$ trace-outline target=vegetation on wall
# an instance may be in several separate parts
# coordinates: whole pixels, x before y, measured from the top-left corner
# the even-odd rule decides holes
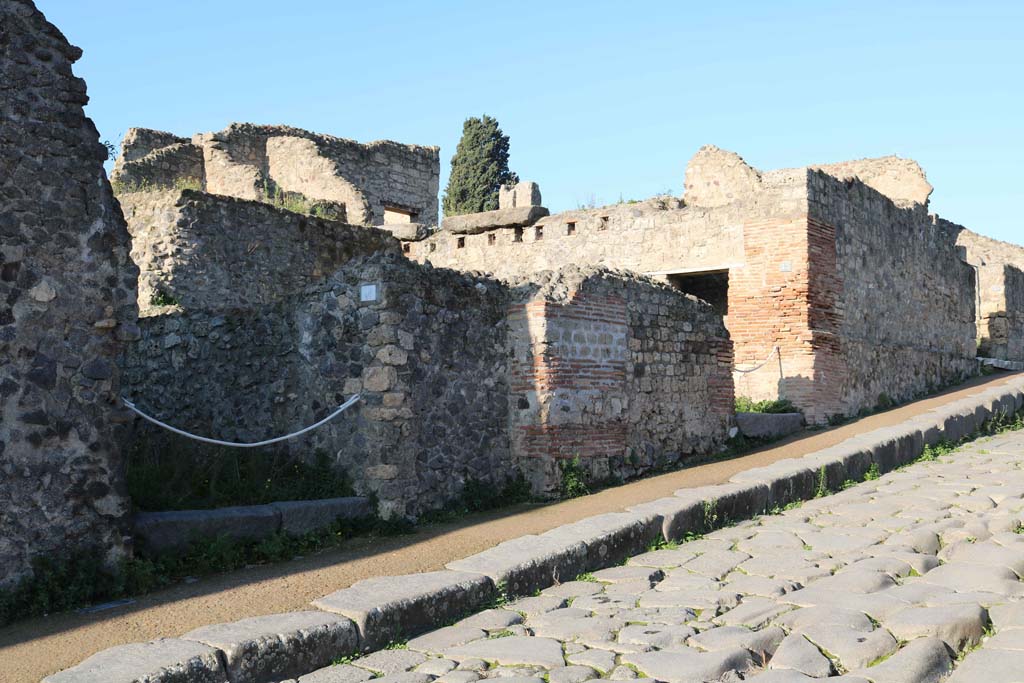
[[[508,169],[509,137],[502,132],[496,119],[484,114],[481,118],[471,117],[464,122],[463,133],[451,162],[451,174],[443,198],[443,211],[445,216],[450,216],[494,210],[498,208],[498,193],[501,185],[518,183],[519,177]]]
[[[739,396],[735,400],[735,412],[758,413],[767,413],[776,414],[801,412],[788,399],[782,399],[755,401],[748,397]]]

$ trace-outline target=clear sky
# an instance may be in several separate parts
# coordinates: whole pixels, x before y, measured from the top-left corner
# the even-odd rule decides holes
[[[738,152],[753,166],[768,169],[891,154],[918,159],[933,185],[932,211],[987,235],[1024,244],[1020,205],[1024,199],[1024,2],[1017,0],[858,1],[590,2],[499,2],[274,0],[36,0],[39,7],[85,54],[75,71],[87,80],[91,102],[87,109],[105,138],[115,142],[133,125],[184,134],[221,129],[233,121],[290,125],[363,141],[385,138],[442,147],[442,189],[464,118],[485,113],[495,116],[511,139],[511,167],[524,179],[538,181],[548,208],[562,211],[593,200],[606,203],[664,192],[681,193],[686,161],[707,142]]]

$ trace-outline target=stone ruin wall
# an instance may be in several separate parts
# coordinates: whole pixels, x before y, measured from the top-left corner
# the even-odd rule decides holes
[[[223,131],[198,134],[189,139],[158,131],[135,128],[127,133],[111,179],[125,188],[198,186],[206,192],[259,201],[268,201],[268,192],[294,193],[310,200],[322,200],[344,205],[348,223],[379,226],[394,219],[430,225],[438,223],[439,149],[379,140],[366,144],[289,127],[233,123]],[[385,214],[386,208],[410,214]]]
[[[132,237],[132,259],[140,266],[139,307],[146,316],[158,298],[179,303],[185,310],[218,310],[273,303],[320,281],[356,255],[383,250],[398,251],[398,243],[381,230],[369,230],[291,212],[262,203],[187,190],[160,190],[123,193],[119,197]]]
[[[539,494],[557,490],[560,477],[556,458],[523,457],[528,447],[516,438],[533,413],[521,401],[537,407],[514,378],[531,356],[514,354],[518,302],[543,298],[533,283],[510,284],[453,271],[420,266],[390,251],[356,256],[323,282],[278,302],[228,310],[174,310],[141,319],[142,339],[131,348],[125,371],[129,394],[139,407],[178,427],[222,439],[252,441],[287,433],[320,419],[356,392],[363,397],[357,406],[319,430],[286,446],[296,456],[307,457],[319,450],[330,454],[362,493],[376,493],[383,514],[417,515],[455,500],[469,478],[498,486],[521,470],[527,472]],[[578,452],[594,476],[626,478],[691,455],[711,451],[725,440],[732,403],[727,334],[707,305],[669,289],[628,276],[591,272],[585,291],[616,293],[628,334],[616,339],[622,362],[614,381],[618,401],[609,402],[603,420],[620,438],[601,452]],[[571,384],[560,386],[559,399],[574,403],[587,417],[576,428],[592,427],[594,396]],[[554,313],[550,325],[543,314],[528,325],[554,329],[566,321]],[[361,285],[378,284],[379,299],[361,302]],[[142,425],[140,436],[158,441],[164,436]],[[545,341],[535,339],[528,346],[542,355]],[[533,419],[542,430],[548,421]]]
[[[803,409],[810,421],[823,422],[832,414],[850,415],[875,406],[882,394],[899,401],[974,372],[971,325],[973,289],[945,231],[939,230],[922,205],[931,189],[916,163],[894,157],[825,166],[842,177],[857,171],[901,197],[898,204],[857,179],[841,180],[807,168],[758,172],[733,153],[706,146],[688,165],[685,201],[669,197],[544,217],[530,227],[494,229],[477,234],[436,233],[424,240],[404,242],[403,249],[411,258],[449,267],[510,277],[573,263],[594,263],[641,272],[673,281],[681,275],[728,270],[728,308],[725,319],[734,344],[736,393],[758,399],[785,397]],[[883,280],[907,296],[890,296],[874,285]]]
[[[819,248],[812,251],[812,267],[821,278],[811,292],[824,300],[812,313],[817,319],[811,326],[819,332],[822,351],[817,368],[822,371],[820,386],[825,391],[832,386],[835,396],[822,395],[820,399],[837,401],[843,415],[890,400],[901,402],[976,374],[974,280],[971,268],[961,260],[955,247],[956,234],[936,223],[923,204],[896,205],[886,196],[860,182],[837,179],[824,172],[810,172],[810,232],[819,236]]]
[[[972,232],[963,227],[940,219],[939,224],[956,234],[957,244],[964,251],[967,262],[974,268],[978,294],[977,308],[978,356],[1014,361],[1024,361],[1024,247],[986,237]]]
[[[630,479],[649,471],[679,464],[692,456],[714,452],[724,442],[733,414],[732,347],[720,317],[705,303],[663,284],[602,268],[566,266],[562,271],[541,273],[537,282],[518,286],[509,315],[511,362],[510,440],[519,468],[529,476],[535,490],[554,493],[561,481],[560,462],[578,457],[594,481]]]
[[[391,252],[358,256],[321,282],[280,301],[230,310],[189,310],[169,312],[141,320],[143,337],[131,350],[125,372],[131,398],[163,420],[196,433],[229,440],[254,441],[295,431],[324,417],[357,392],[363,399],[341,416],[307,436],[282,444],[295,457],[308,458],[320,450],[330,455],[363,494],[376,493],[384,515],[415,515],[455,499],[467,478],[500,484],[511,472],[506,423],[508,395],[504,326],[507,293],[497,285],[454,272],[419,268]],[[379,299],[361,302],[361,284],[378,283]],[[164,435],[144,427],[140,434],[159,443]]]
[[[88,99],[84,82],[72,74],[72,64],[82,55],[29,1],[0,0],[0,153],[0,491],[0,586],[7,586],[30,572],[33,557],[63,555],[80,549],[112,564],[126,553],[127,503],[117,425],[126,419],[118,405],[121,378],[118,363],[124,342],[136,337],[135,281],[138,270],[129,258],[129,237],[101,165],[106,156],[93,123],[82,112]]]

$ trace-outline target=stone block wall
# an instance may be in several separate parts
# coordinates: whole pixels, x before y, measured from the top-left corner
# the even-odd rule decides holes
[[[556,493],[561,481],[560,463],[577,457],[593,479],[629,479],[655,468],[678,464],[691,455],[711,453],[725,441],[733,410],[732,349],[726,330],[710,306],[663,284],[602,268],[568,266],[560,271],[541,273],[538,282],[518,286],[509,315],[511,366],[510,436],[516,464],[528,477],[537,493]]]
[[[138,288],[140,308],[146,315],[160,303],[176,303],[189,311],[213,311],[273,303],[293,294],[309,285],[318,283],[354,256],[390,250],[398,252],[398,243],[384,231],[361,228],[279,209],[266,204],[188,190],[128,192],[119,196],[132,238],[132,257],[141,269]]]
[[[290,127],[234,123],[219,132],[197,134],[189,140],[158,131],[134,128],[126,136],[112,178],[125,187],[142,186],[173,187],[198,180],[204,191],[250,200],[267,201],[268,194],[291,193],[310,199],[344,204],[348,222],[361,225],[385,225],[385,208],[400,214],[405,221],[433,225],[438,221],[439,149],[379,140],[365,144]]]
[[[125,554],[128,511],[118,426],[125,419],[117,400],[121,388],[118,361],[125,340],[137,336],[135,294],[136,268],[129,258],[129,236],[102,167],[106,154],[93,124],[82,112],[88,99],[84,82],[73,75],[72,64],[82,55],[28,0],[0,0],[0,193],[0,586],[5,587],[29,573],[34,556],[57,558],[81,550],[112,564]]]
[[[1014,361],[1024,361],[1024,247],[982,236],[953,223],[939,219],[938,224],[956,234],[957,243],[967,261],[974,269],[978,292],[977,309],[978,355],[988,357]]]
[[[457,498],[467,478],[500,485],[511,473],[507,427],[508,401],[506,334],[507,289],[493,282],[450,271],[422,268],[391,252],[355,258],[318,284],[280,301],[229,310],[175,311],[141,319],[142,339],[131,348],[125,373],[129,394],[139,407],[178,427],[217,438],[249,442],[289,433],[323,418],[354,393],[362,394],[362,401],[338,418],[309,435],[283,444],[295,457],[311,457],[318,449],[332,456],[337,466],[349,474],[359,492],[377,494],[383,514],[416,515]],[[377,286],[375,299],[363,300],[363,285]],[[144,438],[160,440],[160,433],[143,428]]]
[[[975,374],[975,294],[973,270],[959,258],[955,245],[956,234],[935,222],[921,203],[901,208],[887,197],[860,182],[841,181],[823,172],[809,173],[811,226],[829,234],[817,265],[832,286],[812,288],[833,296],[832,309],[822,311],[824,325],[814,325],[824,334],[837,334],[835,347],[822,350],[834,367],[831,380],[820,384],[839,389],[834,397],[822,397],[826,405],[830,398],[838,400],[844,415],[889,399],[900,401]],[[826,243],[834,242],[834,258]]]

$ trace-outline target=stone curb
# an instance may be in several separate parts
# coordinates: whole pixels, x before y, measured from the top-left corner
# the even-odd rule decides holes
[[[186,683],[267,682],[281,670],[294,676],[313,671],[324,662],[383,647],[389,643],[414,636],[487,607],[498,597],[524,595],[575,578],[578,574],[619,564],[623,559],[643,551],[659,537],[676,542],[692,532],[703,533],[711,527],[753,517],[773,508],[816,497],[823,471],[826,486],[833,491],[848,479],[860,481],[873,464],[883,473],[915,460],[926,446],[966,436],[999,411],[1012,413],[1024,408],[1024,376],[1005,385],[941,407],[896,426],[877,429],[816,452],[735,474],[727,484],[679,490],[672,496],[626,508],[625,512],[598,515],[542,533],[510,540],[475,555],[449,563],[444,571],[367,579],[312,602],[321,611],[271,615],[200,628],[178,639],[165,639],[116,647],[99,653],[72,668],[44,679],[44,683],[121,683],[141,679],[154,683]]]
[[[134,535],[139,545],[154,553],[163,553],[186,549],[193,539],[225,536],[233,540],[260,540],[281,531],[298,536],[325,527],[339,519],[356,519],[371,516],[373,512],[369,499],[364,497],[344,497],[318,500],[277,502],[264,505],[230,507],[207,510],[194,510],[151,512],[140,512],[135,516]]]

